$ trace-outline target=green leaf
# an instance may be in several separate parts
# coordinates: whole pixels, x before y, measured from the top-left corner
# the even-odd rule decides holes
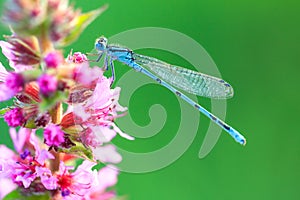
[[[2,200],[49,200],[50,198],[50,197],[48,193],[41,195],[27,196],[23,196],[25,195],[20,193],[20,192],[21,191],[17,189],[17,190],[12,191],[12,192],[5,196]]]
[[[30,118],[32,119],[27,120],[25,126],[24,125],[25,128],[34,129],[38,126],[35,125],[34,119]]]
[[[48,98],[44,98],[40,104],[39,105],[39,111],[43,113],[49,110],[55,106],[56,104],[65,100],[68,98],[68,94],[65,92],[59,91],[57,92],[52,96]]]
[[[79,156],[79,157],[87,159],[91,161],[94,161],[93,156],[92,150],[91,149],[86,147],[82,145],[82,143],[72,141],[77,145],[75,146],[74,146],[68,149],[59,149],[58,151],[60,152],[73,154]]]
[[[87,13],[84,13],[78,16],[75,20],[75,25],[72,29],[69,35],[61,41],[60,40],[59,46],[65,46],[70,44],[76,40],[87,26],[93,21],[101,14],[106,10],[108,6],[106,5],[105,5],[100,8],[96,10],[91,11]]]
[[[16,200],[22,197],[22,196],[19,192],[18,190],[15,190],[13,191],[4,197],[3,200]]]
[[[11,109],[7,107],[8,108],[4,108],[0,109],[0,117],[3,117],[5,114],[7,112]]]

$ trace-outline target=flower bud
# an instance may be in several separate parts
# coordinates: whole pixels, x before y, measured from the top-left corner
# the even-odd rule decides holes
[[[67,61],[73,63],[79,64],[85,62],[89,61],[88,60],[87,56],[84,54],[80,52],[75,52],[73,55],[71,54],[68,56]]]
[[[75,21],[80,14],[80,12],[73,9],[73,8],[74,7],[68,6],[68,1],[66,0],[53,0],[49,1],[49,12],[51,16],[50,28],[49,31],[50,31],[49,36],[51,40],[55,43],[57,43],[66,38],[70,34],[74,27],[75,23]]]
[[[54,51],[56,52],[51,52],[49,53],[45,56],[44,61],[47,67],[50,68],[56,68],[61,64],[65,61],[64,60],[63,56],[60,52]]]
[[[23,87],[25,82],[23,76],[21,74],[15,73],[10,73],[6,76],[6,80],[5,83],[7,87],[17,93],[18,92],[22,91]]]
[[[28,70],[26,69],[30,68],[34,65],[39,64],[40,60],[40,50],[37,38],[33,36],[24,38],[14,35],[10,36],[6,36],[6,38],[7,42],[1,41],[0,42],[0,46],[2,49],[3,54],[9,59],[11,67],[18,71]]]
[[[48,97],[52,95],[57,89],[57,82],[58,84],[56,77],[46,74],[42,74],[38,79],[38,83],[40,90],[40,92],[43,96]]]
[[[58,146],[62,143],[64,142],[64,133],[60,128],[59,126],[52,124],[46,127],[44,131],[44,135],[45,143],[50,146]]]
[[[21,126],[25,121],[22,109],[20,108],[13,108],[13,109],[5,113],[4,118],[4,119],[9,126],[14,127]]]
[[[44,21],[46,17],[46,15],[47,1],[33,0],[8,0],[5,5],[3,20],[5,22],[10,25],[13,29],[15,31],[23,35],[24,34],[30,34],[36,31],[39,31],[40,26]]]

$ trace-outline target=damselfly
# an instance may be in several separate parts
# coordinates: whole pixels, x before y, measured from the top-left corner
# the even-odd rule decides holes
[[[99,56],[96,60],[98,63],[104,54],[104,64],[106,68],[111,67],[113,81],[115,76],[113,60],[116,60],[127,65],[137,71],[146,75],[168,89],[194,107],[218,125],[233,137],[239,144],[246,145],[246,139],[236,130],[227,124],[185,95],[173,87],[174,86],[189,93],[201,96],[221,99],[233,97],[233,89],[230,84],[221,79],[201,73],[166,63],[155,58],[137,54],[127,48],[116,45],[108,45],[108,40],[104,37],[99,37],[94,44]]]

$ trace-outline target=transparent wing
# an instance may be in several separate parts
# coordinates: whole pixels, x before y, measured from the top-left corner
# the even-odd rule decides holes
[[[154,73],[163,80],[170,83],[178,88],[195,95],[207,97],[212,98],[216,98],[220,99],[229,98],[233,96],[233,89],[230,84],[221,79],[214,77],[201,73],[180,67],[172,65],[151,57],[143,56],[145,55],[134,54],[134,61],[146,68]]]

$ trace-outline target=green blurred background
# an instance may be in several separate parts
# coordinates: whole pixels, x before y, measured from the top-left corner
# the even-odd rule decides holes
[[[295,0],[278,1],[264,0],[229,1],[221,0],[189,0],[185,1],[159,0],[144,1],[136,0],[123,1],[117,0],[98,1],[94,0],[72,1],[84,11],[92,10],[106,3],[111,7],[91,25],[86,30],[78,41],[71,47],[75,50],[90,51],[93,46],[94,39],[100,35],[110,36],[129,29],[149,26],[169,28],[184,33],[200,43],[214,59],[223,78],[227,80],[235,87],[235,98],[228,100],[226,121],[233,125],[247,137],[248,143],[245,147],[238,145],[227,135],[223,132],[217,144],[210,154],[203,159],[198,158],[199,149],[210,121],[202,117],[198,134],[193,143],[180,159],[164,169],[149,173],[139,174],[121,173],[117,187],[119,194],[126,195],[132,200],[146,200],[215,199],[234,200],[243,199],[247,200],[260,199],[268,200],[291,199],[300,199],[299,181],[300,175],[300,149],[299,145],[300,137],[299,131],[296,127],[300,110],[299,103],[300,99],[298,78],[300,62],[300,18],[299,14],[300,2]],[[118,138],[116,142],[126,149],[137,152],[146,152],[163,146],[171,140],[176,132],[173,125],[179,122],[179,115],[178,102],[172,94],[159,86],[145,86],[133,95],[129,108],[133,117],[140,126],[149,124],[148,109],[152,104],[161,103],[170,114],[164,128],[156,137],[128,142]],[[152,50],[148,50],[143,53],[180,65],[190,67],[186,61],[179,57],[170,53]],[[1,143],[9,143],[6,125],[1,120],[2,138]],[[116,63],[118,77],[128,69]],[[199,102],[209,110],[211,101],[199,98]],[[0,34],[8,34],[8,30],[1,27]],[[6,61],[2,55],[0,61]]]

